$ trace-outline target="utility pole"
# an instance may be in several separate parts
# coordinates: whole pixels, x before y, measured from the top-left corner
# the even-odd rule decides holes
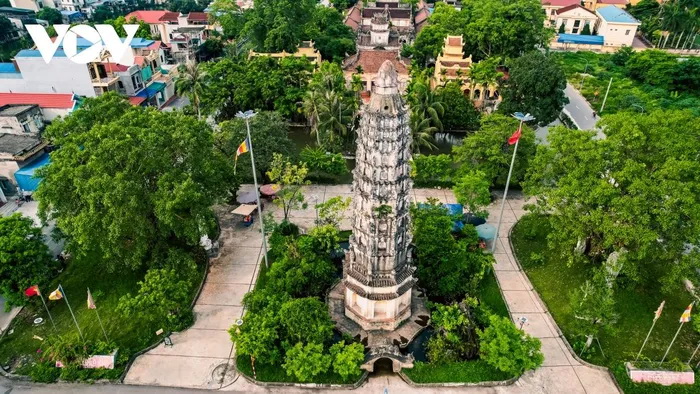
[[[609,92],[609,90],[610,90],[613,78],[611,76],[609,83],[604,99],[601,106],[600,113],[602,114]]]

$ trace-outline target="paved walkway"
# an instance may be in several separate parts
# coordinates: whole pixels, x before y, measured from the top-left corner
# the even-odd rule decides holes
[[[192,388],[222,389],[228,391],[253,392],[303,392],[308,390],[289,388],[264,388],[247,382],[232,372],[233,347],[226,331],[234,321],[242,315],[241,301],[244,294],[253,288],[261,252],[261,239],[258,227],[244,228],[229,214],[224,214],[222,223],[221,254],[212,263],[203,291],[195,306],[196,321],[193,327],[173,337],[174,347],[166,348],[161,345],[138,358],[127,375],[125,383]],[[507,202],[499,239],[494,255],[496,260],[495,273],[514,321],[523,316],[529,319],[522,329],[541,340],[545,361],[541,368],[527,373],[512,386],[487,388],[413,388],[393,374],[371,376],[357,392],[383,392],[385,388],[391,393],[588,393],[602,394],[619,392],[608,372],[585,366],[576,361],[559,335],[556,325],[527,278],[516,263],[508,241],[508,234],[514,223],[526,213],[523,209],[524,201],[521,195],[514,192]],[[336,196],[351,197],[350,185],[326,186],[313,185],[304,188],[308,209],[291,211],[291,220],[304,229],[312,228],[316,215],[314,205]],[[443,189],[414,189],[413,201],[423,202],[432,197],[444,203],[456,203],[453,192]],[[489,207],[489,222],[496,224],[500,203],[500,199]],[[278,208],[267,206],[266,210],[272,211],[275,217],[281,218],[282,214]],[[341,221],[341,228],[349,229],[349,220]]]

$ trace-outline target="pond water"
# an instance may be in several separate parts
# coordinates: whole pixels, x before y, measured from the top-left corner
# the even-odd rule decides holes
[[[410,342],[406,348],[399,349],[402,354],[410,354],[412,353],[416,361],[427,362],[427,354],[426,347],[429,339],[433,334],[435,330],[431,327],[427,327],[416,337]]]

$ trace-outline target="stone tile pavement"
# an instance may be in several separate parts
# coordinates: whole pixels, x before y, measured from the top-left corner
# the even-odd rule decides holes
[[[225,215],[222,224],[221,252],[218,258],[213,260],[202,292],[195,305],[196,320],[192,328],[173,336],[174,347],[166,348],[161,345],[139,357],[127,374],[125,383],[134,384],[222,390],[241,392],[268,392],[301,393],[309,390],[286,387],[280,388],[264,388],[250,383],[233,372],[232,362],[234,351],[226,330],[243,312],[241,304],[243,295],[253,288],[262,249],[258,225],[245,229],[230,215]],[[511,386],[483,388],[416,388],[408,385],[396,375],[372,375],[356,392],[420,393],[607,393],[618,393],[616,386],[607,372],[583,365],[574,359],[558,333],[558,327],[514,258],[508,240],[509,232],[515,222],[525,214],[523,196],[512,192],[506,203],[503,220],[495,253],[495,273],[514,321],[523,316],[529,319],[522,329],[541,340],[545,361],[541,368],[527,373]],[[309,206],[305,209],[290,211],[290,218],[304,230],[313,227],[316,216],[314,205],[336,196],[351,197],[350,185],[319,186],[314,185],[303,188]],[[423,202],[432,197],[444,203],[457,202],[450,189],[414,189],[412,201]],[[489,223],[496,224],[500,203],[499,199],[489,207]],[[279,220],[283,215],[281,209],[266,204],[265,209]],[[341,229],[351,229],[347,218],[341,222]],[[251,185],[245,185],[241,191],[252,190]],[[351,390],[332,390],[337,393]]]

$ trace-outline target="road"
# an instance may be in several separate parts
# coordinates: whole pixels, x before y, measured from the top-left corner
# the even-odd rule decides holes
[[[594,117],[593,114],[594,110],[583,96],[568,82],[564,92],[570,102],[564,107],[563,111],[571,119],[578,129],[585,130],[597,130],[597,136],[600,140],[605,137],[601,129],[596,128],[596,123],[601,119],[598,116]],[[536,135],[540,143],[547,144],[546,140],[548,133],[548,128],[561,124],[560,120],[556,120],[548,125],[543,127],[539,127],[536,131]]]

